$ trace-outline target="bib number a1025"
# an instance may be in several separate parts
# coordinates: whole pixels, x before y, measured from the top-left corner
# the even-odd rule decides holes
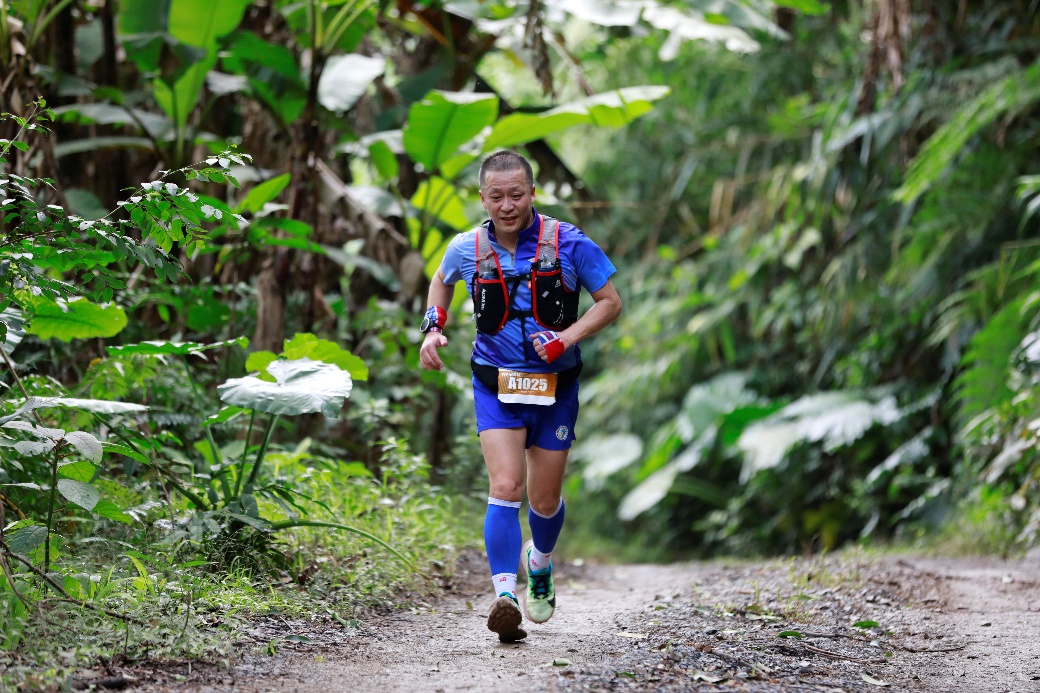
[[[500,401],[507,403],[519,403],[541,405],[551,405],[555,403],[555,395],[558,377],[556,373],[529,373],[505,369],[499,369],[498,378],[498,397]]]

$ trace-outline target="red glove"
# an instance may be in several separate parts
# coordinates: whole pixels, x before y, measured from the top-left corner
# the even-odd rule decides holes
[[[566,347],[563,341],[555,331],[545,331],[534,334],[533,337],[543,346],[546,356],[547,363],[551,363],[564,354]]]

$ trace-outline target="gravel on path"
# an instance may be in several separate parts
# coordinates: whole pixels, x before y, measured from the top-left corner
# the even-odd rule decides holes
[[[485,626],[491,599],[481,555],[465,554],[442,597],[432,602],[414,599],[408,607],[370,615],[351,625],[265,620],[243,636],[241,661],[231,670],[197,667],[192,675],[142,667],[132,673],[135,690],[311,693],[315,691],[394,691],[446,693],[453,691],[872,691],[876,690],[1006,692],[1040,691],[1040,558],[1007,561],[985,558],[870,557],[862,554],[764,561],[605,566],[564,563],[556,569],[557,612],[547,624],[523,624],[530,634],[525,642],[502,644]]]

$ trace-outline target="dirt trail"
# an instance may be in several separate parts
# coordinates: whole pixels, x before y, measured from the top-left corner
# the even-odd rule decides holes
[[[778,561],[759,563],[706,563],[653,566],[582,567],[564,564],[557,571],[558,610],[551,622],[525,626],[531,634],[525,643],[502,645],[484,623],[490,601],[479,557],[464,564],[453,588],[438,602],[367,618],[360,629],[304,623],[289,624],[298,644],[283,639],[274,657],[261,653],[265,633],[232,673],[201,672],[180,683],[140,680],[140,690],[329,692],[583,690],[606,691],[870,691],[874,690],[1040,692],[1040,558],[1009,562],[990,559],[928,559],[903,557],[878,560]]]
[[[964,641],[967,646],[963,651],[949,654],[937,661],[925,659],[922,664],[929,673],[934,690],[953,691],[1040,691],[1040,555],[1024,561],[972,560],[914,560],[911,564],[939,582],[938,588],[944,597],[945,607],[928,616],[936,628]]]

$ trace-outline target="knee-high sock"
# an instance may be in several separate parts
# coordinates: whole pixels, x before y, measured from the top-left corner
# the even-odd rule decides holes
[[[530,559],[530,567],[534,570],[544,570],[551,566],[551,555],[560,534],[565,519],[565,505],[562,497],[554,514],[546,516],[539,513],[529,506],[528,516],[533,546]]]
[[[504,591],[515,597],[516,577],[523,540],[519,518],[519,510],[521,503],[489,498],[484,527],[485,546],[491,571],[495,594],[500,596]]]

